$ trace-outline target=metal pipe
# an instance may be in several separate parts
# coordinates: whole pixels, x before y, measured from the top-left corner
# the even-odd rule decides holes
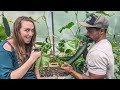
[[[52,40],[53,38],[52,42],[53,40],[53,55],[55,55],[55,46],[54,33],[54,16],[53,11],[51,11],[51,15],[52,23],[52,35],[53,33]]]

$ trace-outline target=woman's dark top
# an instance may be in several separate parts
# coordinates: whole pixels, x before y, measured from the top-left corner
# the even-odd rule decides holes
[[[19,62],[16,55],[15,51],[11,44],[6,40],[2,42],[0,42],[0,79],[10,79],[10,75],[13,70],[15,70],[20,67]],[[22,79],[36,79],[36,77],[34,73],[34,70],[33,69],[29,69],[27,73],[24,75]],[[11,46],[12,50],[13,51],[6,51],[3,47],[3,46],[6,42],[7,43]]]

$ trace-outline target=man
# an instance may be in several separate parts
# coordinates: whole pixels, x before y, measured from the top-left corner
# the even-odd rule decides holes
[[[74,77],[78,79],[113,79],[114,77],[114,58],[112,50],[112,47],[110,43],[106,38],[106,31],[109,25],[108,21],[105,16],[98,16],[94,14],[92,15],[88,18],[86,22],[80,22],[80,24],[85,27],[86,27],[87,31],[86,35],[90,38],[95,42],[94,46],[88,51],[86,58],[84,73],[85,74],[80,74],[73,70],[72,66],[67,63],[64,64],[66,64],[65,66],[67,67],[62,67],[65,71],[66,72],[70,74]]]

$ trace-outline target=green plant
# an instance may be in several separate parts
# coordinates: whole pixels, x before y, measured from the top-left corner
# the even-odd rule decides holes
[[[6,32],[5,34],[4,26],[2,25],[0,25],[0,41],[2,41],[6,39],[7,37]]]
[[[2,14],[2,18],[5,30],[6,35],[9,37],[11,34],[10,28],[7,18],[3,15],[5,14]]]
[[[37,61],[35,65],[36,68],[39,69],[43,69],[43,67],[48,65],[50,61],[50,56],[51,52],[50,54],[51,44],[50,43],[38,42],[36,42],[37,45],[41,45],[39,47],[41,51],[41,56]]]
[[[115,77],[116,79],[120,79],[120,48],[119,50],[120,43],[118,42],[114,39],[110,41],[112,45],[114,55],[115,59],[115,73],[114,71]]]

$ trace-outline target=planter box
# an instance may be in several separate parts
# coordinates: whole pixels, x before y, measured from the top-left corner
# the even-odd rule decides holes
[[[50,63],[46,68],[45,66],[42,72],[40,72],[43,79],[63,79],[68,75],[64,72],[63,68],[62,70],[61,67],[57,64],[59,63],[54,62],[56,63]]]

